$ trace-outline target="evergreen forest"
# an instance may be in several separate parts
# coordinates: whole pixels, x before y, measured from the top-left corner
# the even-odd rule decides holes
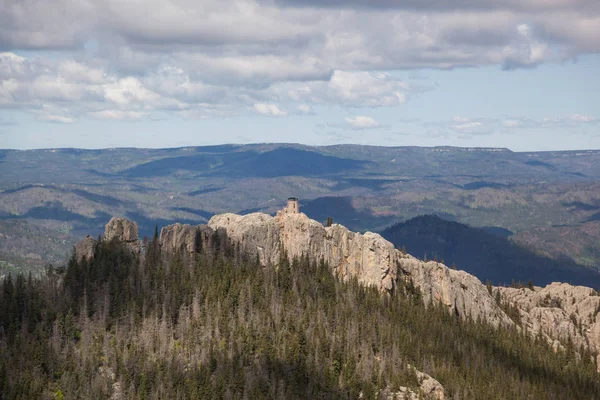
[[[5,278],[0,287],[0,399],[377,399],[384,389],[395,391],[402,385],[417,391],[420,384],[412,366],[436,378],[445,387],[447,399],[600,399],[600,380],[592,356],[569,346],[556,352],[544,341],[508,327],[495,328],[481,321],[463,320],[440,305],[424,306],[419,291],[410,281],[399,280],[394,294],[384,296],[375,289],[335,278],[327,264],[311,262],[305,257],[263,268],[220,233],[213,238],[211,248],[198,248],[195,254],[162,255],[156,233],[142,258],[118,241],[99,241],[92,261],[71,259],[65,267],[49,267],[43,277],[16,275]]]

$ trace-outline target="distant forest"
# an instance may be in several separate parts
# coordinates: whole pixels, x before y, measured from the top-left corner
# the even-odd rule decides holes
[[[507,285],[516,282],[526,283],[531,282],[536,285],[544,286],[553,282],[562,282],[596,288],[600,288],[600,274],[597,270],[580,265],[568,258],[554,259],[538,254],[511,241],[499,229],[476,228],[453,221],[447,221],[435,215],[426,215],[411,219],[403,223],[396,224],[384,230],[381,235],[397,247],[402,248],[412,255],[425,259],[440,261],[475,275],[483,282],[490,280],[497,285]]]
[[[261,268],[253,258],[240,253],[223,234],[215,236],[212,248],[199,248],[197,254],[162,255],[155,234],[142,260],[119,242],[99,242],[93,261],[77,261],[73,256],[66,267],[48,269],[46,275],[38,279],[19,275],[6,277],[0,288],[0,399],[103,399],[116,398],[139,399],[217,398],[242,399],[376,399],[383,389],[397,390],[401,385],[418,390],[419,382],[410,365],[436,378],[445,388],[448,399],[600,399],[600,382],[591,353],[579,357],[571,346],[556,352],[542,339],[532,338],[514,329],[493,327],[478,321],[462,320],[440,306],[424,307],[418,288],[400,279],[395,294],[382,296],[376,289],[338,280],[325,263],[314,263],[305,258]]]

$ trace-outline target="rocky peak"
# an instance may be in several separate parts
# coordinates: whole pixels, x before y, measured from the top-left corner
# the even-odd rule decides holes
[[[138,227],[135,222],[122,218],[113,217],[105,226],[105,230],[104,239],[108,241],[115,240],[122,242],[136,254],[140,253],[140,246],[138,238]],[[94,258],[97,242],[90,234],[85,238],[78,242],[75,246],[75,256],[78,261],[85,259],[90,260]]]
[[[114,217],[106,224],[104,238],[106,241],[116,240],[125,244],[136,254],[140,253],[140,245],[138,235],[138,227],[136,223],[124,218]]]
[[[212,229],[224,229],[232,240],[238,243],[241,249],[253,255],[257,255],[262,265],[279,263],[282,249],[291,258],[306,255],[315,261],[323,260],[327,262],[337,275],[344,279],[355,277],[363,284],[376,286],[381,291],[393,291],[398,278],[412,281],[421,290],[425,303],[440,302],[462,317],[482,318],[497,326],[501,324],[512,325],[513,321],[500,309],[483,284],[475,277],[463,271],[452,270],[442,264],[434,262],[424,262],[396,250],[394,245],[378,234],[370,232],[363,234],[352,232],[337,223],[328,228],[300,213],[291,213],[283,211],[274,216],[258,213],[242,216],[234,214],[223,214],[212,217],[208,224]]]
[[[303,213],[284,212],[280,212],[274,217],[259,212],[242,216],[234,214],[223,214],[212,217],[208,224],[213,229],[224,229],[231,240],[238,243],[242,250],[258,258],[262,265],[277,264],[282,256],[281,252],[283,249],[290,259],[306,255],[315,261],[324,260],[331,266],[338,275],[344,279],[355,277],[362,283],[376,286],[382,290],[393,290],[396,276],[397,253],[392,244],[376,234],[369,232],[363,235],[351,232],[339,224],[326,228],[320,223],[309,218]]]
[[[183,249],[186,253],[191,254],[198,252],[202,248],[209,248],[211,245],[213,230],[206,225],[193,226],[188,224],[183,224],[178,223],[161,228],[160,239],[161,249],[169,254],[173,254]]]
[[[76,260],[80,262],[85,259],[89,260],[93,259],[95,251],[96,244],[96,240],[90,235],[89,235],[77,243],[74,248]]]
[[[105,227],[105,231],[104,238],[108,241],[115,239],[119,241],[124,242],[130,243],[138,241],[138,227],[136,223],[125,218],[113,217],[107,224]]]

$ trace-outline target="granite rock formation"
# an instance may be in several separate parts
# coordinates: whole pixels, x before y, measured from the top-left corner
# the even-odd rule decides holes
[[[96,244],[96,240],[92,236],[88,235],[88,236],[77,243],[74,248],[76,260],[80,262],[85,259],[89,261],[89,260],[93,259],[95,251]]]
[[[393,291],[398,278],[410,280],[421,290],[425,303],[442,302],[452,311],[463,317],[486,320],[496,326],[500,324],[512,325],[513,321],[500,309],[483,284],[475,277],[463,271],[452,270],[442,264],[434,262],[424,262],[395,250],[394,245],[377,234],[370,232],[363,234],[355,233],[338,224],[327,227],[301,213],[289,213],[281,210],[275,217],[259,213],[242,216],[234,214],[223,214],[212,217],[208,224],[212,229],[224,229],[233,241],[239,243],[240,249],[258,257],[262,265],[275,264],[279,261],[283,251],[290,258],[306,255],[314,261],[325,260],[339,277],[345,280],[355,276],[362,284],[377,286],[381,291]]]
[[[519,288],[500,287],[496,289],[500,291],[502,298],[518,308],[523,328],[535,334],[541,334],[553,342],[555,348],[570,340],[578,348],[587,348],[593,352],[600,352],[600,297],[597,291],[587,287],[577,286],[555,282],[545,287]]]
[[[364,284],[377,286],[381,290],[390,291],[394,289],[397,268],[398,254],[393,245],[377,234],[369,232],[364,234],[354,233],[342,226],[337,224],[327,228],[318,222],[310,219],[304,213],[294,213],[280,212],[274,217],[259,213],[242,216],[234,214],[223,214],[212,217],[208,224],[213,229],[224,229],[230,239],[237,243],[243,251],[257,257],[262,265],[277,264],[285,252],[290,259],[306,255],[315,261],[323,260],[331,266],[336,274],[344,279],[355,277]]]
[[[415,286],[419,288],[426,304],[441,303],[451,311],[462,317],[470,317],[475,320],[484,320],[496,326],[501,325],[510,325],[514,323],[497,304],[495,300],[478,278],[464,271],[451,269],[443,264],[434,261],[424,262],[410,255],[401,255],[399,262],[400,273],[406,279],[410,279]]]
[[[416,376],[419,381],[420,385],[417,391],[407,387],[401,387],[396,390],[391,390],[388,388],[384,390],[380,393],[379,397],[388,400],[417,400],[422,399],[441,400],[445,400],[445,389],[438,381],[429,375],[415,369]]]
[[[203,248],[210,248],[214,231],[209,227],[205,225],[194,226],[187,224],[181,224],[177,223],[162,228],[160,234],[160,239],[161,249],[168,254],[173,254],[181,250],[188,254],[198,253]]]
[[[140,245],[138,235],[138,227],[136,223],[124,218],[113,217],[105,227],[104,239],[108,241],[117,240],[124,243],[135,253],[140,253]]]

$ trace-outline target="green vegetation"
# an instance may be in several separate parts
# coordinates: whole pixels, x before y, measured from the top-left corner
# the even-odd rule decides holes
[[[6,221],[0,220],[0,277],[9,274],[22,273],[26,275],[30,270],[34,275],[43,274],[45,265],[49,263],[56,264],[61,264],[65,262],[72,247],[73,238],[61,229],[61,225],[57,225],[52,228],[38,226],[27,221],[19,220]]]
[[[600,384],[591,355],[585,354],[580,362],[572,349],[555,353],[544,341],[530,338],[513,329],[496,329],[479,321],[462,321],[440,306],[424,307],[418,290],[409,282],[398,282],[398,291],[392,296],[382,295],[373,288],[364,288],[355,281],[343,283],[334,277],[325,263],[311,263],[305,258],[262,268],[239,252],[222,236],[215,236],[213,249],[199,249],[195,256],[181,255],[166,259],[160,252],[156,237],[149,242],[145,260],[140,261],[117,242],[101,242],[93,262],[77,262],[72,258],[66,268],[50,269],[44,278],[9,276],[0,287],[0,398],[14,399],[49,398],[108,398],[116,392],[127,398],[338,398],[357,399],[362,391],[364,399],[374,398],[382,388],[417,387],[418,382],[408,363],[433,376],[443,384],[450,399],[587,399],[600,397]]]

